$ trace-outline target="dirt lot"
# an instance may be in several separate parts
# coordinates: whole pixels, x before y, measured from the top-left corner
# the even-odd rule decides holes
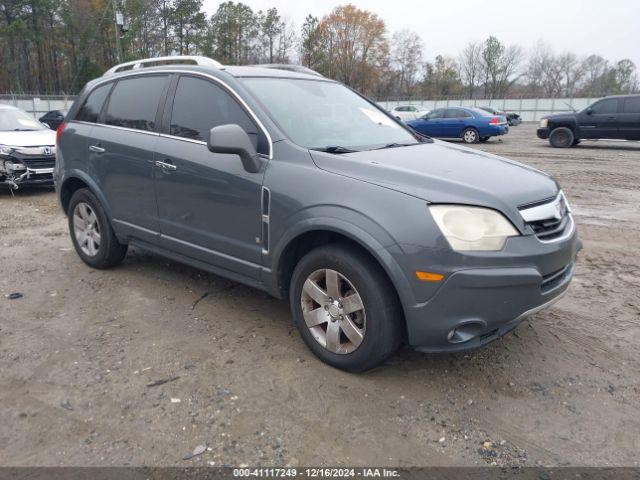
[[[640,149],[640,144],[613,142],[584,143],[571,150],[556,150],[534,137],[535,125],[520,125],[501,141],[493,140],[477,147],[521,161],[555,174],[571,201],[585,246],[569,294],[555,306],[525,321],[515,332],[481,350],[464,354],[424,355],[405,348],[384,366],[364,375],[350,375],[323,365],[310,354],[294,329],[286,304],[256,290],[132,249],[123,265],[110,271],[92,271],[75,255],[53,192],[39,190],[0,194],[0,465],[305,465],[538,465],[640,465]],[[209,448],[191,460],[182,459],[201,444]],[[21,291],[23,298],[8,300],[4,294]],[[154,381],[174,378],[166,384],[149,386]]]

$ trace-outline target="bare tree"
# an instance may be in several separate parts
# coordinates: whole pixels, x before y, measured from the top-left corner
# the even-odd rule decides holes
[[[397,74],[398,90],[399,95],[404,96],[410,96],[412,90],[417,82],[417,76],[422,64],[422,55],[423,43],[418,34],[409,30],[402,30],[393,34],[391,56],[392,67]]]
[[[483,66],[482,57],[482,44],[475,42],[470,42],[464,49],[460,55],[458,61],[461,80],[466,84],[468,91],[468,97],[473,98],[475,89],[479,84],[482,77]]]

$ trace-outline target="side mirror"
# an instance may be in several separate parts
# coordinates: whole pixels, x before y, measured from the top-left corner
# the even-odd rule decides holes
[[[256,150],[247,133],[238,124],[228,124],[215,127],[210,130],[207,146],[211,152],[216,153],[234,154],[239,155],[245,170],[251,173],[257,173],[260,169],[261,164]]]
[[[590,106],[586,111],[587,115],[591,115],[593,114],[593,110]]]

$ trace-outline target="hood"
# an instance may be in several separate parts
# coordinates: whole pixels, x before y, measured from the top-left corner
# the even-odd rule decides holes
[[[399,191],[435,203],[458,203],[483,206],[517,214],[516,207],[554,197],[560,188],[552,177],[540,171],[511,160],[469,148],[435,140],[431,143],[427,143],[411,146],[350,153],[338,155],[315,151],[311,151],[314,162],[321,169]]]
[[[558,121],[565,120],[575,120],[577,112],[563,112],[565,113],[561,113],[549,115],[542,117],[544,119],[554,120]]]
[[[27,131],[0,131],[0,145],[17,146],[21,147],[42,146],[54,146],[56,143],[56,132],[52,130],[46,129],[47,130]]]

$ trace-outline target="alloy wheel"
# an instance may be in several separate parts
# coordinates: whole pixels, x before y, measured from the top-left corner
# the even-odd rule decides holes
[[[99,250],[101,240],[100,229],[96,215],[90,206],[84,202],[80,202],[74,207],[73,218],[73,232],[78,245],[82,252],[91,257],[95,256]]]
[[[312,335],[317,342],[332,353],[341,354],[347,354],[356,350],[361,344],[364,338],[366,329],[366,317],[364,305],[361,297],[351,282],[343,275],[335,270],[327,269],[319,269],[310,274],[304,283],[301,294],[301,303],[304,320]]]
[[[467,143],[475,143],[475,142],[477,138],[477,133],[473,130],[468,130],[464,132],[464,141]]]

